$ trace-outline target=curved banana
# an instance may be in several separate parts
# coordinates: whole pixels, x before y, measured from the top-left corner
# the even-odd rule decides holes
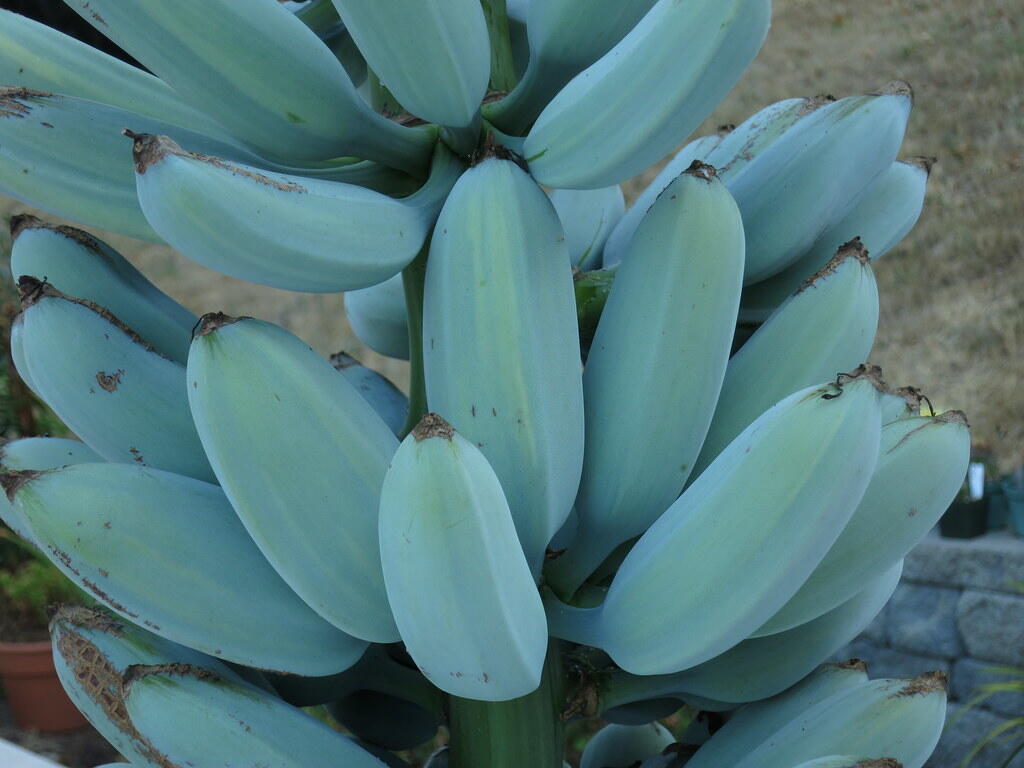
[[[203,316],[187,360],[188,400],[200,439],[222,488],[253,540],[285,581],[320,615],[350,635],[374,642],[396,642],[399,637],[385,593],[379,558],[377,512],[385,472],[399,442],[357,390],[304,342],[279,326],[250,318],[237,319],[216,313]]]
[[[546,0],[530,4],[519,12],[526,27],[529,49],[527,66],[515,88],[502,99],[485,107],[484,114],[488,119],[511,133],[520,134],[528,130],[544,108],[569,81],[604,55],[633,29],[654,4],[655,0],[627,0],[594,8],[594,12],[584,12],[575,0]],[[510,7],[509,14],[514,15],[516,11]]]
[[[652,699],[639,698],[635,701],[621,704],[601,710],[599,714],[602,720],[617,725],[635,726],[644,725],[669,717],[678,711],[685,704],[680,698],[670,697],[660,697]]]
[[[253,667],[307,675],[329,675],[353,665],[367,645],[343,633],[321,619],[294,594],[258,551],[219,487],[190,478],[136,465],[107,463],[77,465],[54,470],[11,473],[0,476],[8,496],[29,525],[43,551],[67,577],[118,613],[163,637],[219,658]]]
[[[922,210],[932,160],[919,158],[895,162],[872,183],[845,217],[822,234],[806,254],[782,272],[745,288],[741,302],[741,320],[760,322],[772,312],[810,276],[822,267],[842,244],[856,237],[864,243],[873,261],[888,253],[907,235],[917,222]]]
[[[821,235],[845,217],[867,187],[893,163],[901,145],[913,101],[908,84],[896,81],[879,93],[851,97],[821,106],[801,119],[731,178],[728,185],[742,211],[748,246],[745,283],[756,283],[781,271],[804,255]]]
[[[100,609],[65,605],[58,610],[50,624],[54,664],[61,683],[73,703],[112,746],[142,768],[165,768],[166,762],[145,736],[136,729],[124,709],[123,677],[132,665],[166,665],[185,664],[225,678],[242,682],[229,667],[214,658],[169,641],[122,620]]]
[[[490,49],[487,26],[482,8],[477,0],[379,0],[369,3],[358,0],[334,0],[334,4],[368,65],[406,110],[427,121],[455,128],[467,128],[478,118],[481,103],[487,90],[490,71]]]
[[[930,672],[916,678],[904,680],[878,679],[848,691],[841,692],[806,710],[735,764],[735,768],[788,768],[818,757],[839,754],[850,754],[893,758],[905,768],[922,768],[938,741],[946,717],[946,675],[941,672]]]
[[[744,72],[762,46],[771,20],[770,0],[694,0],[683,4],[675,0],[660,0],[616,46],[568,83],[544,109],[525,140],[525,154],[532,173],[540,183],[557,188],[596,188],[618,183],[642,171],[670,152],[707,117]],[[625,123],[631,127],[625,138],[621,129]]]
[[[434,128],[405,128],[373,112],[356,91],[342,65],[310,29],[275,0],[255,0],[241,4],[230,0],[178,0],[171,5],[159,0],[68,0],[68,5],[167,84],[185,101],[222,124],[230,133],[277,160],[300,161],[355,156],[378,161],[417,174],[427,167],[434,138]]]
[[[878,455],[880,424],[880,385],[875,368],[840,376],[835,383],[799,391],[769,410],[742,433],[671,507],[647,530],[623,561],[601,606],[587,610],[548,603],[551,635],[602,648],[626,671],[644,676],[690,669],[730,649],[763,624],[795,593],[843,530],[865,490]],[[693,692],[720,700],[726,698],[697,690]]]
[[[382,375],[371,369],[364,366],[357,360],[344,352],[338,352],[330,357],[330,364],[347,379],[396,436],[401,432],[408,412],[408,398],[390,381]]]
[[[766,739],[811,707],[839,693],[865,685],[868,681],[866,665],[862,661],[854,660],[841,664],[824,664],[794,686],[773,697],[745,705],[734,712],[724,726],[714,733],[690,760],[691,768],[717,768],[732,765],[758,746]]]
[[[558,215],[564,231],[569,252],[570,263],[577,269],[584,271],[595,269],[600,265],[604,246],[611,232],[623,215],[625,208],[623,193],[618,184],[607,188],[592,190],[551,190],[549,197]]]
[[[843,247],[825,267],[810,279],[767,320],[729,361],[713,419],[691,476],[696,478],[733,439],[761,414],[790,394],[853,367],[868,357],[873,344],[878,322],[878,290],[865,249],[855,240]]]
[[[350,739],[311,716],[252,685],[185,664],[169,665],[135,665],[127,672],[122,683],[124,710],[134,727],[170,765],[272,765],[276,768],[335,768],[339,765],[354,768],[385,768],[386,764]]]
[[[407,361],[410,355],[408,318],[402,274],[398,274],[378,284],[364,289],[348,292],[344,296],[345,313],[353,333],[365,346],[382,355]]]
[[[375,285],[399,273],[419,252],[447,195],[464,167],[442,144],[437,144],[430,181],[410,197],[398,200],[360,186],[268,172],[216,158],[189,153],[165,137],[134,134],[134,152],[138,198],[144,214],[156,232],[181,253],[207,267],[235,277],[290,290],[313,292],[341,292]]]
[[[773,635],[745,640],[718,657],[679,674],[674,682],[682,691],[681,697],[688,701],[688,693],[728,702],[750,702],[776,695],[793,685],[861,633],[883,608],[897,587],[903,564],[901,560],[886,572],[869,580],[861,591],[844,603],[810,622]]]
[[[825,613],[857,593],[871,576],[889,568],[926,535],[953,501],[963,482],[970,458],[970,433],[966,419],[960,411],[949,411],[938,416],[907,418],[887,425],[882,429],[879,459],[870,483],[855,513],[831,549],[804,584],[782,609],[753,635],[768,635],[795,627]]]
[[[0,472],[34,470],[44,470],[84,463],[102,462],[104,460],[85,444],[76,440],[44,437],[30,437],[0,443]],[[21,538],[32,543],[34,538],[29,527],[15,507],[10,503],[4,494],[0,499],[0,519]]]
[[[436,225],[427,263],[423,316],[424,373],[429,407],[447,420],[482,451],[502,483],[531,572],[539,575],[546,547],[568,516],[577,490],[583,458],[583,397],[579,341],[573,280],[562,229],[551,202],[537,184],[513,161],[490,156],[462,175],[449,196]]]
[[[610,766],[625,766],[632,765],[658,754],[676,740],[671,732],[661,724],[656,722],[637,726],[607,725],[591,737],[582,754],[580,761],[580,768],[606,768]]]
[[[21,88],[53,92],[107,104],[228,141],[233,141],[217,122],[185,102],[162,80],[51,27],[11,11],[0,9],[0,83]]]
[[[614,227],[605,244],[602,256],[602,266],[606,269],[618,264],[627,250],[639,224],[662,191],[696,161],[703,161],[709,151],[721,141],[722,137],[718,134],[711,134],[694,140],[680,149],[668,163],[640,194]]]
[[[11,273],[16,278],[22,275],[45,275],[48,283],[64,294],[95,303],[105,308],[134,330],[163,355],[182,363],[186,360],[192,331],[198,318],[157,288],[122,256],[107,244],[85,232],[71,227],[50,225],[30,215],[12,217]]]
[[[538,687],[548,645],[543,607],[521,548],[502,487],[481,451],[437,415],[428,414],[398,448],[381,491],[379,530],[381,558],[387,592],[404,643],[420,670],[434,685],[455,696],[488,701],[502,701],[523,696]]]
[[[27,371],[27,381],[74,433],[108,461],[142,464],[212,481],[214,477],[193,424],[185,394],[185,366],[161,355],[107,310],[87,300],[69,297],[28,275],[18,279],[23,306],[19,324],[19,342]]]
[[[643,533],[680,494],[702,445],[726,370],[742,283],[744,252],[742,221],[734,200],[710,167],[696,162],[664,191],[640,223],[617,274],[592,343],[583,378],[585,402],[586,443],[582,476],[575,506],[580,522],[574,544],[548,567],[548,582],[567,599],[619,543]]]

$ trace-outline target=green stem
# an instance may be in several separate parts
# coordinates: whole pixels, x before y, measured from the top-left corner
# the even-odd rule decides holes
[[[449,728],[450,732],[449,761],[450,768],[511,768],[562,768],[564,745],[564,727],[561,715],[565,701],[565,689],[559,643],[552,639],[549,646],[540,686],[527,696],[504,702],[489,702],[449,697]]]
[[[409,434],[427,412],[427,404],[423,363],[422,324],[423,302],[427,260],[430,239],[429,237],[418,255],[402,272],[402,276],[406,305],[409,340],[410,379],[409,408],[406,421],[401,434],[402,439]]]
[[[517,81],[511,43],[506,5],[506,0],[480,0],[486,18],[491,46],[491,69],[490,86],[493,91],[510,92],[515,86]]]
[[[404,113],[404,109],[394,96],[381,81],[374,71],[368,69],[367,76],[370,83],[371,93],[371,107],[379,113],[389,118],[398,116]]]

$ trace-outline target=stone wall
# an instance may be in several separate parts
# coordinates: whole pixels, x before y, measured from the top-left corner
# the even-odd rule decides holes
[[[945,670],[950,678],[950,703],[946,730],[927,768],[958,768],[962,759],[986,733],[1010,719],[1024,717],[1024,693],[1001,693],[956,716],[962,705],[976,695],[978,686],[1013,678],[990,671],[993,666],[1024,668],[1024,540],[1002,531],[971,540],[944,539],[933,532],[907,556],[901,583],[885,609],[862,635],[836,656],[845,658],[858,657],[867,660],[871,677],[904,677],[935,669]],[[985,748],[971,764],[971,768],[999,768],[1024,736],[1024,728],[1016,728],[1002,741]],[[1011,762],[1012,768],[1024,768],[1024,751]]]

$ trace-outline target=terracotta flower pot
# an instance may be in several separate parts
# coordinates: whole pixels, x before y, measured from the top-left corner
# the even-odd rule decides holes
[[[16,725],[20,729],[44,732],[55,732],[79,729],[88,724],[84,717],[71,702],[60,683],[55,671],[50,640],[19,643],[0,643],[0,676],[3,680],[4,691]]]

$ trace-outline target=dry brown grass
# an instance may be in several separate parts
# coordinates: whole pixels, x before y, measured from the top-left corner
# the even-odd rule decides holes
[[[873,90],[896,77],[915,85],[916,102],[904,154],[939,156],[922,221],[905,243],[877,265],[882,301],[882,321],[874,357],[893,382],[923,385],[939,406],[967,410],[977,438],[992,444],[1005,468],[1024,459],[1024,390],[1017,385],[1024,363],[1024,114],[1024,35],[1021,0],[776,0],[774,25],[767,46],[749,74],[705,126],[738,122],[765,104],[790,96],[829,92],[839,95]],[[138,265],[159,286],[196,312],[216,310],[262,317],[295,330],[323,354],[345,348],[403,383],[408,375],[406,365],[365,352],[346,327],[341,296],[295,294],[236,281],[201,268],[169,250],[116,236],[104,236]],[[23,208],[7,203],[3,214]]]

